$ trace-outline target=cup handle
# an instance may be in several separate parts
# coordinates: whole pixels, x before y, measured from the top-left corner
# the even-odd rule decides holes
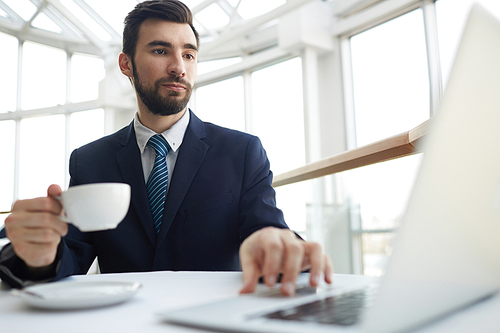
[[[69,223],[71,222],[67,215],[63,205],[62,198],[61,196],[55,196],[54,199],[58,200],[61,204],[63,208],[62,207],[61,215],[58,216],[59,219],[64,222]]]

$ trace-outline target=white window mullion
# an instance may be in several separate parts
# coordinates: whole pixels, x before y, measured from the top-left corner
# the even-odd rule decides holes
[[[440,61],[438,36],[435,5],[434,0],[422,0],[422,7],[424,19],[425,38],[426,40],[429,77],[430,97],[430,116],[434,115],[442,98],[443,90],[441,67]]]
[[[20,152],[21,120],[18,118],[15,119],[16,124],[15,133],[15,146],[14,169],[14,183],[13,196],[15,202],[19,197],[19,190],[20,156]],[[23,54],[24,41],[19,40],[18,49],[18,55],[17,78],[16,108],[16,112],[21,110],[22,83]]]
[[[346,130],[345,128],[347,148],[349,150],[357,147],[356,132],[356,127],[354,105],[353,79],[352,74],[352,63],[350,41],[350,36],[345,36],[340,38],[341,52],[342,74],[344,93],[344,102],[345,122]]]
[[[71,120],[70,122],[71,113],[66,113],[65,116],[65,161],[69,162],[69,158],[71,153],[70,141],[71,129]],[[67,59],[66,82],[66,104],[71,103],[71,96],[72,92],[71,81],[71,60],[72,54],[68,52],[67,55]],[[63,187],[66,188],[69,186],[69,163],[65,163],[65,168],[64,166],[65,174]]]
[[[245,131],[248,133],[253,134],[254,130],[253,129],[253,118],[252,95],[252,91],[251,72],[247,71],[243,73],[244,91],[244,101],[245,123]]]

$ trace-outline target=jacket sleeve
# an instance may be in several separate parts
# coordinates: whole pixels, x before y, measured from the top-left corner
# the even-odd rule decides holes
[[[272,186],[273,175],[270,169],[270,164],[265,151],[260,141],[257,137],[252,137],[248,144],[246,153],[245,166],[245,170],[243,180],[242,192],[240,200],[240,234],[241,242],[254,232],[262,228],[270,226],[281,228],[287,228],[282,211],[276,207],[276,203],[275,192]]]

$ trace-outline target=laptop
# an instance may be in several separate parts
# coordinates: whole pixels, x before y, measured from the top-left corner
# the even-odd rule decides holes
[[[500,23],[478,4],[471,9],[440,108],[432,122],[430,131],[423,144],[424,157],[404,216],[401,221],[386,274],[382,277],[372,300],[357,302],[364,307],[356,316],[339,323],[316,319],[315,315],[324,303],[333,303],[333,309],[326,313],[334,318],[336,312],[342,310],[342,302],[372,290],[360,276],[335,276],[333,286],[306,290],[299,289],[295,297],[275,295],[244,295],[198,306],[162,313],[161,318],[166,322],[221,331],[264,332],[397,332],[411,330],[472,305],[497,293],[500,286]]]

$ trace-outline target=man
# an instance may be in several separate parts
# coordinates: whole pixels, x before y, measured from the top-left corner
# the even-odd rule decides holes
[[[281,291],[288,296],[294,294],[296,277],[303,269],[310,269],[312,286],[316,286],[324,273],[326,282],[331,283],[332,265],[318,244],[303,241],[287,228],[280,210],[276,208],[269,162],[258,138],[247,134],[204,123],[186,108],[196,76],[199,37],[192,23],[192,14],[186,6],[177,0],[154,0],[138,4],[125,20],[123,51],[119,58],[120,69],[131,81],[137,93],[138,111],[133,122],[122,130],[75,150],[70,159],[71,186],[99,182],[126,182],[133,188],[129,213],[116,229],[84,233],[58,219],[62,206],[53,198],[61,194],[61,187],[53,185],[48,188],[48,197],[17,201],[5,223],[7,235],[12,242],[0,253],[0,277],[14,286],[23,286],[36,281],[57,280],[72,274],[85,274],[97,255],[102,273],[161,270],[243,270],[242,293],[253,292],[260,276],[269,287],[275,285],[279,273],[283,274]],[[161,187],[164,193],[159,205],[149,201],[149,185],[158,164],[166,161],[167,185]],[[156,153],[155,145],[164,145],[166,157]]]

